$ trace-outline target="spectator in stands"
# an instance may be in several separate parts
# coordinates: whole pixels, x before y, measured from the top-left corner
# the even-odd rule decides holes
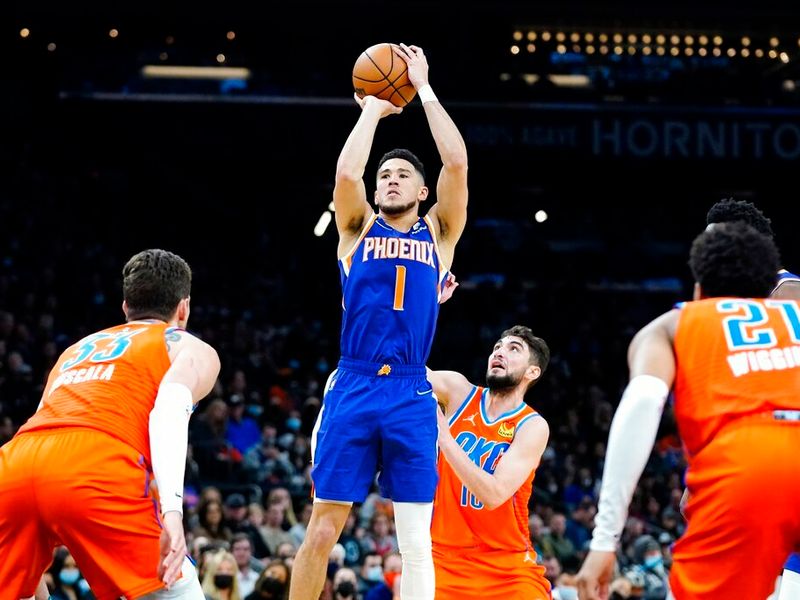
[[[376,553],[383,557],[389,553],[398,550],[397,540],[391,531],[391,524],[388,516],[382,512],[376,512],[373,517],[368,531],[365,535],[362,541],[362,545],[366,553]]]
[[[248,514],[247,501],[243,494],[239,493],[233,493],[226,498],[224,506],[226,517],[225,523],[232,533],[244,533],[250,538],[252,546],[252,552],[255,557],[260,559],[272,555],[271,550],[265,542],[259,530],[248,519]]]
[[[197,510],[198,524],[193,530],[194,537],[205,536],[211,543],[215,543],[223,542],[227,544],[231,541],[233,534],[228,526],[223,523],[223,513],[222,504],[214,498],[206,501],[201,500]]]
[[[364,561],[361,567],[359,575],[358,590],[361,595],[365,597],[371,589],[378,585],[384,580],[383,575],[383,562],[382,555],[374,551],[367,551],[364,558]]]
[[[284,600],[288,598],[288,593],[291,576],[291,567],[278,558],[268,563],[266,567],[254,585],[254,590],[243,600]]]
[[[302,507],[299,522],[291,527],[288,532],[292,539],[296,547],[299,547],[303,540],[311,517],[312,507],[312,503],[309,499],[302,502]]]
[[[267,506],[265,517],[265,522],[261,530],[261,534],[269,549],[269,556],[275,556],[278,546],[282,543],[287,542],[292,543],[292,537],[283,529],[284,515],[284,507],[279,503],[275,503]]]
[[[402,558],[399,552],[393,551],[384,556],[383,563],[383,580],[368,591],[364,600],[392,600],[394,593],[394,588],[395,580],[400,576],[402,569]]]
[[[361,600],[361,596],[358,590],[359,582],[355,571],[347,567],[343,567],[336,572],[333,578],[333,600]]]
[[[202,581],[202,588],[207,600],[242,600],[236,575],[237,571],[236,561],[232,553],[220,549],[209,557],[205,575]]]
[[[550,520],[549,527],[549,532],[544,535],[542,540],[545,554],[555,556],[562,566],[575,560],[576,556],[576,548],[573,543],[566,535],[566,517],[561,513],[555,513]]]
[[[252,418],[245,414],[245,403],[244,398],[241,394],[235,393],[228,398],[228,405],[229,409],[225,431],[225,437],[228,443],[236,449],[242,456],[246,455],[249,450],[257,445],[261,439],[261,433],[257,422]]]
[[[255,588],[255,584],[264,568],[260,561],[253,557],[251,542],[249,536],[245,533],[235,533],[231,543],[231,551],[236,561],[237,567],[237,577],[241,596],[248,596]]]

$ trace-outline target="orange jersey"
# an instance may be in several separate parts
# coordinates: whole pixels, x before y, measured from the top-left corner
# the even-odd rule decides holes
[[[528,521],[528,507],[535,472],[535,468],[510,499],[492,511],[487,510],[462,482],[441,454],[439,460],[439,481],[434,502],[432,537],[434,545],[467,548],[474,547],[525,552],[531,549]],[[476,386],[461,406],[450,418],[450,430],[454,438],[475,463],[489,473],[493,473],[505,451],[509,448],[516,432],[524,423],[540,415],[524,403],[493,421],[489,419],[485,407],[488,389]]]
[[[674,388],[676,416],[681,437],[690,456],[694,456],[709,443],[725,424],[744,416],[781,409],[800,410],[800,310],[796,301],[771,299],[715,298],[683,304],[674,339],[677,370]]]
[[[86,427],[106,433],[130,445],[145,458],[147,466],[150,467],[149,415],[153,407],[160,383],[170,364],[165,338],[167,323],[140,321],[117,326],[90,335],[65,350],[51,371],[42,398],[42,406],[19,430],[18,434],[40,430],[68,427]]]

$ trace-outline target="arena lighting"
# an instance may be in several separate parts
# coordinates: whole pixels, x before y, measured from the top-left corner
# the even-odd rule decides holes
[[[214,67],[192,66],[150,65],[146,65],[141,68],[141,73],[144,78],[200,79],[218,80],[233,79],[248,80],[251,76],[251,72],[248,68],[242,67]]]
[[[580,74],[551,74],[546,77],[555,85],[561,87],[578,88],[590,86],[590,79],[588,75]]]
[[[537,82],[539,81],[539,74],[534,74],[526,73],[521,76],[527,85],[533,85]]]
[[[320,237],[324,234],[332,220],[332,213],[326,209],[321,215],[317,223],[314,228],[313,232],[315,236]]]

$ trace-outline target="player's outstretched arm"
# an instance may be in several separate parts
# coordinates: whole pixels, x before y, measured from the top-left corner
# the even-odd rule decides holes
[[[427,377],[433,388],[433,393],[435,394],[440,405],[446,409],[445,414],[448,418],[454,413],[465,399],[469,393],[474,387],[463,374],[453,371],[436,371],[426,368],[427,372]]]

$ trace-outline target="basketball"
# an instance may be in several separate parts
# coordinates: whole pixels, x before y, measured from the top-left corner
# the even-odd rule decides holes
[[[398,107],[403,107],[411,101],[417,93],[409,79],[407,65],[405,61],[392,50],[398,45],[387,43],[379,43],[368,48],[361,53],[355,63],[352,76],[353,84],[356,94],[360,97],[371,95],[391,102]]]

